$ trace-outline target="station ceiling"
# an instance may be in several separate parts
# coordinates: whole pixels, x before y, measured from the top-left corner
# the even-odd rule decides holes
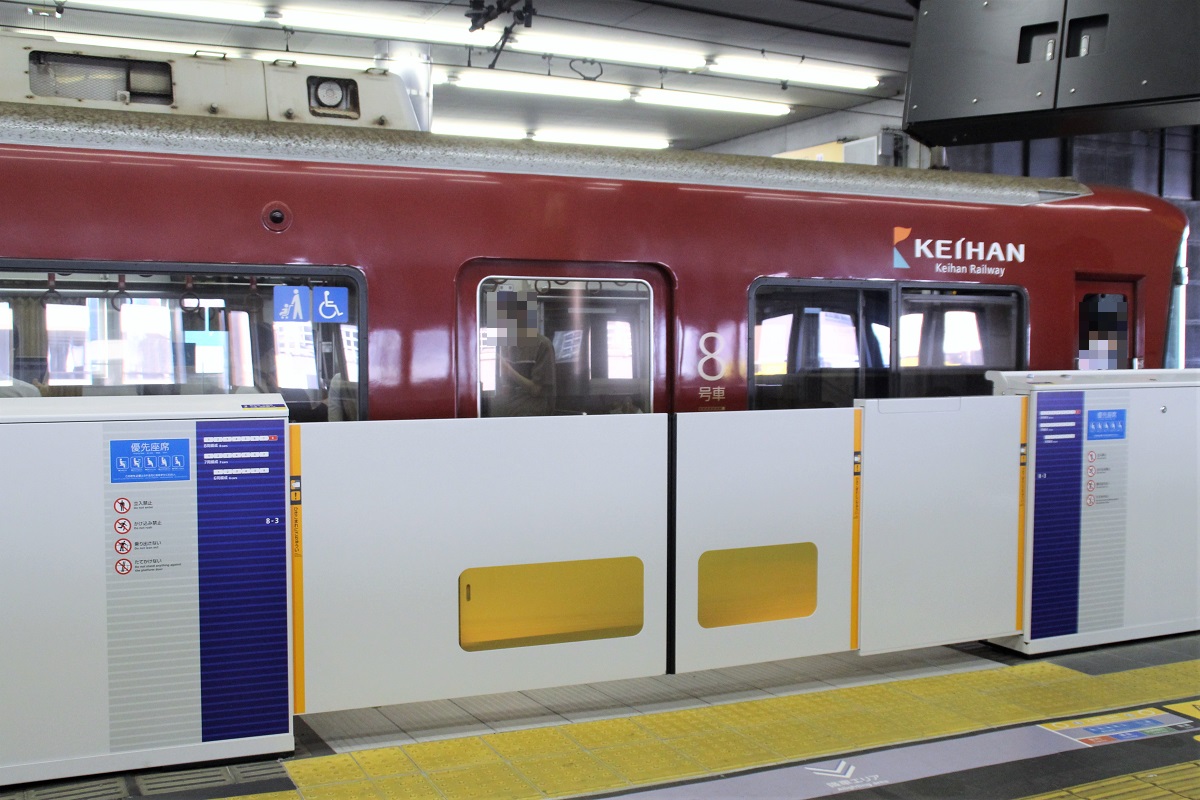
[[[137,40],[183,42],[212,47],[309,53],[361,58],[427,56],[434,67],[432,110],[434,126],[459,122],[500,124],[524,132],[558,129],[622,132],[668,140],[674,148],[693,149],[903,94],[915,11],[907,0],[488,0],[482,6],[511,6],[511,10],[486,23],[475,44],[420,41],[422,30],[467,34],[471,0],[64,0],[0,0],[0,27],[49,33],[105,35]],[[626,87],[630,93],[610,101],[473,88],[460,74],[487,69],[491,65],[515,82],[524,74],[557,76],[566,81]],[[872,77],[878,84],[864,88],[824,86],[809,82],[809,75],[790,79],[737,76],[716,71],[738,57],[785,67],[830,68]],[[668,97],[729,97],[785,104],[777,116],[650,104],[651,88],[687,93]],[[635,52],[638,46],[658,47],[700,61],[669,67]],[[598,44],[600,53],[584,58],[566,53],[582,40]],[[546,40],[533,45],[531,34],[568,37],[569,46]],[[536,11],[528,28],[513,17],[531,6]],[[495,43],[512,24],[512,36],[498,56]]]

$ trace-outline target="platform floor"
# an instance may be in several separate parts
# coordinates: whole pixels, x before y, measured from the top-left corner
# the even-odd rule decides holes
[[[1200,633],[1029,659],[985,644],[933,648],[883,656],[829,655],[703,672],[302,716],[296,722],[297,751],[293,756],[0,788],[0,800],[113,800],[141,796],[190,800],[254,797],[264,800],[348,800],[394,798],[445,800],[521,800],[525,798],[636,795],[645,800],[740,798],[795,800],[854,792],[856,798],[1093,798],[1103,800],[1188,797],[1200,800]]]

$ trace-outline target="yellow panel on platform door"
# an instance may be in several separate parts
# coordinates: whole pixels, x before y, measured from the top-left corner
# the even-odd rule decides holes
[[[644,565],[638,557],[600,559],[472,568],[461,573],[459,580],[459,641],[463,650],[476,651],[632,636],[642,631],[644,616]]]
[[[815,611],[817,603],[817,546],[812,543],[789,544],[707,551],[699,558],[698,593],[698,621],[703,628],[711,628],[806,617]]]

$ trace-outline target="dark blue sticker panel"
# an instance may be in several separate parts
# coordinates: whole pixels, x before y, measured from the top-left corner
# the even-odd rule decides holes
[[[190,441],[186,439],[132,439],[110,441],[110,483],[128,483],[182,481],[190,481]]]
[[[1122,440],[1126,438],[1126,409],[1111,409],[1109,410],[1088,410],[1087,415],[1087,439],[1095,441],[1106,440]]]
[[[1036,404],[1036,457],[1035,464],[1031,622],[1031,640],[1077,633],[1079,598],[1081,522],[1081,496],[1083,464],[1084,419],[1083,412],[1084,397],[1082,392],[1038,392]]]
[[[212,741],[285,733],[290,731],[287,581],[288,537],[284,422],[278,419],[197,423],[197,489],[202,713],[203,741]]]

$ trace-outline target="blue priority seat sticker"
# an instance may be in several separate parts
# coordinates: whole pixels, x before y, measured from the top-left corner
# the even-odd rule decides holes
[[[112,440],[110,444],[110,483],[134,483],[190,480],[190,439],[146,439]]]

